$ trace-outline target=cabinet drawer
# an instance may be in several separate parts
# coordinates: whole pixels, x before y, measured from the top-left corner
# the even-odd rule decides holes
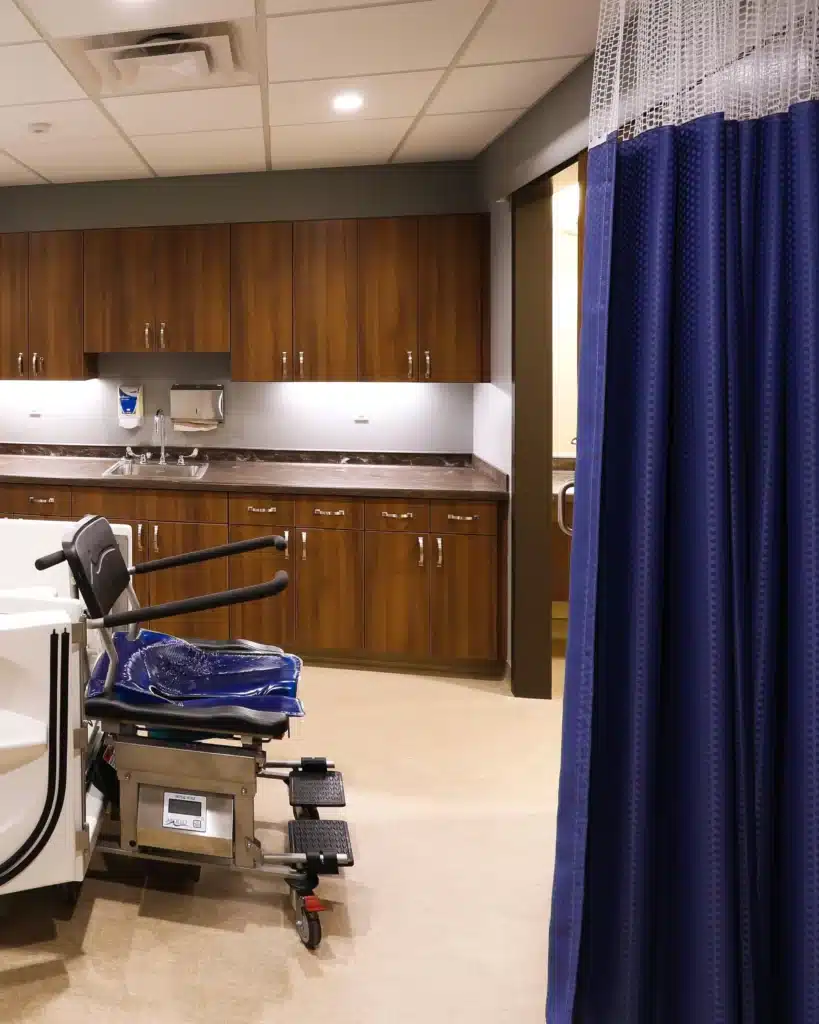
[[[262,526],[267,525],[292,526],[294,521],[294,500],[290,497],[283,497],[275,494],[249,493],[233,494],[229,496],[229,520],[232,525],[241,525]]]
[[[112,488],[75,488],[73,492],[72,510],[75,519],[87,514],[103,515],[111,521],[131,521],[144,519],[153,521],[182,522],[227,523],[227,498],[225,494],[212,492],[155,491]]]
[[[425,533],[429,531],[429,503],[397,500],[388,501],[366,501],[365,526],[367,530],[396,532]]]
[[[296,499],[296,525],[300,527],[310,527],[326,529],[363,529],[363,502],[358,500],[317,497],[305,497]]]
[[[432,501],[431,506],[431,532],[446,534],[495,535],[497,531],[497,522],[498,512],[496,503],[481,503],[468,501],[456,502]]]
[[[40,485],[5,485],[0,488],[0,515],[22,515],[36,517],[51,517],[71,520],[71,489],[62,487],[51,487]]]

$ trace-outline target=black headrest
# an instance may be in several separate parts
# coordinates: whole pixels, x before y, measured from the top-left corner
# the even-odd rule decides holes
[[[103,516],[86,516],[79,523],[72,534],[63,541],[63,551],[76,583],[91,618],[99,618],[109,613],[130,582],[128,569],[110,525]]]

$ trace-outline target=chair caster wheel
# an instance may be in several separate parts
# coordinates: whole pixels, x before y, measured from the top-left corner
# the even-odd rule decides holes
[[[293,808],[294,818],[297,820],[305,819],[318,820],[320,816],[317,808],[313,806],[296,806]]]
[[[322,936],[322,930],[319,915],[314,911],[309,911],[302,908],[296,922],[296,927],[300,938],[304,946],[309,950],[313,950],[317,949],[321,942]]]

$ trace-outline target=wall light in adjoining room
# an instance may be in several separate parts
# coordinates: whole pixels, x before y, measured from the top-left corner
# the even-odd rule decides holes
[[[360,93],[353,91],[347,91],[336,94],[332,101],[333,109],[338,113],[353,113],[361,109],[364,103],[363,97]]]

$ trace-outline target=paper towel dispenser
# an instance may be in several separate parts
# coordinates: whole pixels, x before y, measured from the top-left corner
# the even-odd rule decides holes
[[[189,424],[188,429],[211,429],[224,422],[224,385],[173,385],[170,391],[170,415],[176,430]]]

